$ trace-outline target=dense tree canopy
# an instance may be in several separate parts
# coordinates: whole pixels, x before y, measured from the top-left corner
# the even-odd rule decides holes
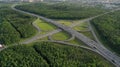
[[[32,3],[34,4],[20,5],[16,6],[17,9],[19,9],[33,13],[35,13],[49,18],[58,19],[81,19],[86,18],[97,15],[98,14],[103,13],[105,10],[99,7],[87,7],[89,6],[83,7],[77,4],[71,3],[56,3],[58,4],[54,3],[56,4],[41,3]]]
[[[24,14],[17,12],[11,9],[11,8],[7,6],[4,6],[0,7],[0,43],[5,44],[5,45],[17,42],[21,39],[19,38],[26,38],[32,36],[34,33],[35,35],[36,29],[32,26],[32,22],[36,19],[34,17]]]
[[[107,46],[108,46],[114,50],[116,52],[120,54],[120,11],[115,11],[117,12],[110,13],[106,15],[99,17],[91,21],[92,23],[95,27],[101,37],[107,44]]]
[[[21,45],[13,46],[4,50],[0,53],[0,67],[111,67],[113,66],[104,59],[99,56],[100,55],[94,54],[94,53],[84,49],[80,48],[73,47],[69,46],[66,46],[58,44],[43,42],[41,43],[36,43],[32,45],[34,46],[29,46]]]
[[[43,58],[47,60],[47,61],[51,67],[109,67],[108,63],[105,61],[101,61],[105,59],[103,59],[97,55],[96,55],[93,53],[88,51],[81,48],[73,47],[62,45],[50,43],[42,42],[44,43],[35,43],[34,47],[37,52],[42,55]]]
[[[5,21],[4,22],[0,24],[0,28],[1,26],[0,31],[0,43],[3,44],[8,44],[18,42],[20,39],[20,34],[11,26],[9,22]]]
[[[48,65],[44,59],[31,47],[19,45],[19,46],[10,47],[10,48],[3,50],[5,51],[0,52],[0,67],[48,67]]]

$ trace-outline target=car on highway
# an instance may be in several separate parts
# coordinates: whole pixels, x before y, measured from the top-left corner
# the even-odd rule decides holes
[[[0,49],[4,47],[3,44],[0,44]]]

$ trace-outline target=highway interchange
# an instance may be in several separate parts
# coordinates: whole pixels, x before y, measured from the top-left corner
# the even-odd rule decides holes
[[[109,50],[101,44],[101,43],[96,36],[92,28],[93,27],[90,27],[91,30],[96,40],[96,41],[93,40],[74,30],[71,28],[73,27],[79,24],[79,23],[71,25],[70,27],[66,26],[63,25],[58,23],[55,21],[51,19],[46,18],[42,16],[41,16],[31,13],[16,9],[14,4],[12,7],[13,10],[28,14],[42,19],[58,27],[59,29],[49,32],[47,34],[39,36],[40,35],[37,35],[32,38],[21,43],[19,44],[27,44],[33,42],[38,39],[48,36],[52,35],[53,34],[57,33],[63,30],[72,35],[74,35],[74,37],[83,42],[88,46],[91,48],[89,48],[81,46],[82,48],[88,49],[98,53],[99,54],[112,63],[117,67],[120,67],[120,57],[118,56],[114,53]],[[107,14],[111,12],[113,12],[117,10],[120,10],[118,9],[114,10],[113,10],[109,12],[107,12],[103,14],[98,15],[94,17],[89,18],[82,20],[82,22],[86,22],[84,21],[88,22],[93,19],[97,17],[101,16],[105,14]],[[67,43],[60,41],[50,41],[53,42],[62,43],[68,45],[74,46],[75,45]],[[37,26],[33,24],[34,28],[35,27],[39,32],[40,30]],[[90,23],[88,24],[91,26]],[[80,46],[76,46],[79,47],[80,47]]]

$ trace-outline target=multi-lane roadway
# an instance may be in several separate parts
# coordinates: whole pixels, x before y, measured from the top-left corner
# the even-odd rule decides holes
[[[112,63],[117,67],[120,67],[120,57],[119,57],[105,47],[99,43],[98,43],[93,40],[92,40],[89,38],[78,32],[74,30],[70,27],[68,27],[58,23],[55,21],[51,19],[46,18],[42,16],[40,16],[36,14],[31,13],[16,9],[13,7],[14,10],[24,13],[29,14],[33,16],[38,17],[50,23],[55,25],[59,28],[67,32],[72,35],[73,35],[78,39],[81,41],[83,41],[83,42],[94,50],[98,51],[96,52],[98,53]],[[83,21],[88,21],[97,17],[101,16],[105,14],[107,14],[111,12],[113,12],[117,10],[120,10],[119,9],[113,10],[112,11],[108,12],[105,13],[91,18],[90,18]]]
[[[73,24],[71,27],[65,26],[61,24],[60,24],[55,21],[54,20],[43,17],[36,14],[31,13],[20,10],[15,8],[15,4],[14,6],[13,4],[12,9],[23,13],[29,14],[33,16],[38,17],[50,23],[55,25],[59,28],[61,28],[56,30],[55,30],[51,32],[50,32],[47,34],[43,36],[40,36],[40,38],[37,34],[35,37],[36,38],[33,38],[21,43],[21,44],[25,44],[30,43],[36,40],[37,39],[45,37],[53,34],[61,31],[62,30],[63,30],[69,33],[70,34],[75,36],[78,40],[82,41],[92,49],[89,49],[96,52],[105,58],[112,63],[117,67],[120,67],[120,57],[115,54],[109,50],[101,44],[91,39],[76,31],[71,28],[72,27],[77,25],[78,24]],[[113,12],[117,10],[120,10],[118,9],[114,10],[113,10],[109,12],[107,12],[103,14],[98,15],[87,19],[83,20],[83,23],[85,21],[89,21],[97,17],[101,16],[105,14],[107,14],[111,12]],[[36,26],[37,25],[32,24],[38,29],[39,30]],[[57,42],[56,40],[55,42]]]

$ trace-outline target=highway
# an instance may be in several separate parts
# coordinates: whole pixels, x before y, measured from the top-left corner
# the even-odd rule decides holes
[[[13,8],[14,10],[24,13],[29,14],[33,16],[38,17],[50,23],[55,25],[59,28],[67,32],[72,35],[73,35],[78,39],[83,42],[87,45],[93,49],[97,51],[97,53],[104,57],[105,58],[112,63],[117,67],[120,67],[120,57],[119,57],[106,48],[102,45],[98,43],[93,40],[92,40],[89,38],[78,32],[74,30],[70,27],[68,27],[58,23],[55,21],[51,19],[46,18],[32,13],[27,12]],[[87,19],[90,20],[103,15],[106,14],[107,14],[114,11],[119,10],[118,9],[108,12],[105,13],[94,17]]]

